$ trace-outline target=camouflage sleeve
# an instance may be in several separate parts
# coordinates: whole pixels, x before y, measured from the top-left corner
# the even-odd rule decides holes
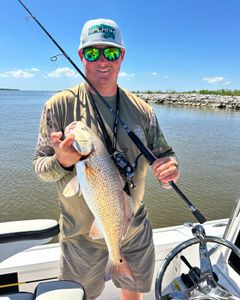
[[[40,178],[45,181],[57,181],[66,175],[70,171],[63,169],[57,160],[55,156],[54,150],[51,145],[51,133],[55,131],[55,132],[60,131],[60,129],[52,111],[52,110],[45,105],[41,116],[40,129],[34,157],[33,160],[33,169],[35,174]]]
[[[157,158],[165,156],[168,156],[175,161],[178,166],[178,162],[175,153],[172,149],[168,144],[159,126],[159,124],[156,116],[153,110],[151,109],[149,117],[150,120],[149,123],[148,133],[147,140],[148,147],[153,153]]]

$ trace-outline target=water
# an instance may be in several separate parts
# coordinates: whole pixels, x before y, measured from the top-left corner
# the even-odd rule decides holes
[[[177,154],[180,162],[181,176],[177,184],[180,189],[185,193],[192,202],[205,216],[208,220],[228,217],[239,192],[240,157],[239,153],[240,145],[240,112],[208,109],[198,109],[153,105],[158,117],[162,129],[169,143],[173,147]],[[57,220],[59,216],[55,183],[45,183],[36,178],[32,170],[32,159],[37,139],[41,112],[44,102],[54,93],[46,92],[0,91],[0,134],[1,138],[0,147],[0,222],[16,220],[42,218],[52,218]],[[186,222],[195,220],[186,204],[173,190],[165,190],[161,188],[158,182],[153,176],[149,167],[146,186],[145,201],[149,210],[149,216],[154,228],[180,224]]]

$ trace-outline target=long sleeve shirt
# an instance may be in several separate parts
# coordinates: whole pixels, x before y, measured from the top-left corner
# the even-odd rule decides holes
[[[35,155],[33,161],[33,167],[36,175],[45,181],[53,181],[57,182],[58,199],[60,211],[60,218],[61,238],[64,240],[72,238],[80,240],[83,242],[89,242],[90,238],[88,236],[94,218],[85,201],[82,195],[78,195],[68,198],[63,197],[63,191],[68,182],[76,175],[76,170],[66,170],[60,165],[55,156],[54,150],[51,145],[50,138],[52,132],[64,131],[67,125],[74,121],[83,121],[104,141],[102,130],[98,123],[89,98],[89,92],[85,84],[83,83],[72,88],[56,94],[46,102],[42,113],[38,140]],[[167,143],[161,131],[155,114],[150,105],[133,94],[125,90],[120,88],[119,95],[120,99],[119,102],[120,106],[119,111],[120,117],[128,126],[153,153],[157,158],[163,154],[174,156],[171,148]],[[148,164],[145,158],[141,155],[133,180],[136,186],[135,190],[130,188],[130,193],[134,201],[134,209],[135,217],[126,236],[126,241],[142,228],[144,220],[147,216],[147,210],[143,202],[145,181]],[[120,124],[118,125],[117,138],[117,149],[123,151],[127,160],[133,164],[140,152]],[[107,130],[110,137],[112,137],[115,118],[109,111],[98,96],[94,95],[94,100],[100,112]],[[116,96],[111,97],[104,97],[114,111],[116,106]],[[102,241],[95,241],[101,245]]]

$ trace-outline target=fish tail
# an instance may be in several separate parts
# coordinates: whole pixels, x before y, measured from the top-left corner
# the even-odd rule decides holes
[[[107,281],[115,277],[124,277],[128,278],[134,282],[135,282],[135,279],[132,271],[126,260],[122,255],[118,261],[112,261],[110,257],[109,259],[106,268],[104,277],[105,281]]]

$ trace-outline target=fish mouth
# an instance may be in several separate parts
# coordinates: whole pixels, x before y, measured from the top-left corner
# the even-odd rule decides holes
[[[79,142],[75,140],[73,143],[73,146],[80,155],[81,153],[81,156],[89,156],[93,150],[93,146],[91,145],[89,145],[89,141],[87,140],[81,140],[81,143],[79,143]]]

